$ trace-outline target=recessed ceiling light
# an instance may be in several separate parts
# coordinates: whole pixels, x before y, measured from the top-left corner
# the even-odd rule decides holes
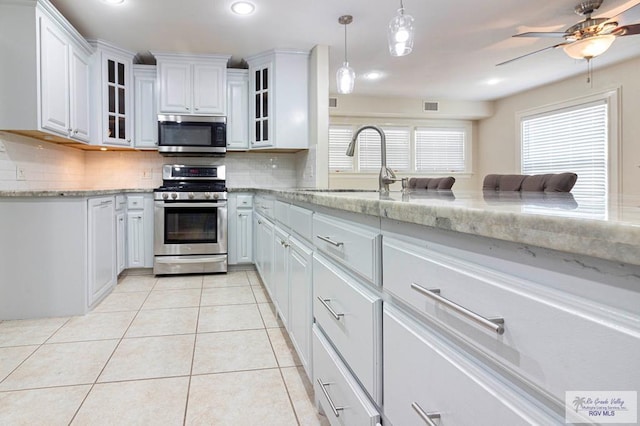
[[[487,86],[488,85],[496,85],[502,81],[501,79],[497,78],[492,78],[486,81]]]
[[[248,15],[254,12],[255,8],[255,7],[252,3],[244,1],[240,1],[236,2],[231,5],[231,9],[235,14],[242,15]]]
[[[124,3],[124,0],[102,0],[103,2],[108,4],[115,5]]]
[[[380,79],[385,76],[384,75],[382,72],[378,71],[371,71],[364,74],[363,77],[364,78],[368,80],[376,80]]]

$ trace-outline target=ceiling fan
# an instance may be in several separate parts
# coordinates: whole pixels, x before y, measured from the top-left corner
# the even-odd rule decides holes
[[[632,15],[640,15],[640,3],[636,4],[613,18],[602,17],[598,18],[592,18],[592,14],[601,6],[604,0],[584,0],[573,9],[575,13],[586,18],[562,32],[527,32],[514,35],[513,37],[553,37],[562,38],[566,41],[496,64],[500,66],[546,50],[562,47],[566,54],[575,59],[585,59],[589,60],[605,52],[611,45],[616,37],[640,34],[640,22],[630,23],[633,19]]]

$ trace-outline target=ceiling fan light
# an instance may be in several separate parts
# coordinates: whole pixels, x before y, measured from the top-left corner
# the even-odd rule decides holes
[[[401,7],[398,11],[397,15],[390,21],[388,28],[388,42],[390,54],[393,56],[403,56],[411,53],[413,46],[414,34],[414,30],[413,26],[414,20],[412,16],[404,14],[404,9]]]
[[[343,94],[349,94],[353,92],[355,80],[355,73],[353,69],[349,66],[348,62],[344,62],[342,66],[337,71],[336,75],[337,87],[338,93]]]
[[[577,59],[590,59],[599,56],[609,49],[616,37],[610,33],[606,35],[602,35],[585,38],[566,45],[563,48],[566,54],[572,58]]]

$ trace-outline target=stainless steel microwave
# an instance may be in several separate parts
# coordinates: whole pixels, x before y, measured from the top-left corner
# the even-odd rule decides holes
[[[188,155],[192,154],[205,155],[224,155],[226,151],[226,118],[219,116],[158,115],[158,151],[164,155]]]

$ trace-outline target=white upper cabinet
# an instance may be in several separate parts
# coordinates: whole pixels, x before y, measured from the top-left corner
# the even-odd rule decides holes
[[[68,38],[61,28],[45,16],[41,16],[39,20],[40,26],[40,76],[41,98],[41,123],[42,128],[67,136],[70,126],[70,114],[69,107],[70,97],[69,93],[70,81],[69,57],[70,43]]]
[[[247,150],[249,147],[249,108],[248,104],[249,100],[249,92],[248,71],[244,69],[227,69],[227,146],[228,150]]]
[[[308,116],[309,105],[308,96],[309,52],[274,50],[246,58],[249,65],[249,100],[250,134],[251,148],[304,149],[308,148],[309,132]]]
[[[100,40],[90,42],[96,49],[96,54],[92,63],[93,85],[93,103],[95,110],[92,115],[95,125],[98,130],[96,137],[92,138],[92,143],[98,145],[111,145],[132,147],[132,142],[134,129],[133,122],[133,76],[132,71],[134,54]]]
[[[74,42],[65,29],[42,13],[39,17],[40,49],[40,71],[39,75],[40,91],[40,123],[42,128],[64,137],[84,142],[89,142],[90,135],[89,90],[89,65],[91,52],[81,45]]]
[[[0,56],[3,64],[0,91],[2,98],[0,109],[0,129],[61,142],[89,142],[89,64],[93,49],[49,2],[36,1],[32,2],[3,2],[0,6],[0,38],[15,42],[0,44]]]
[[[154,52],[156,58],[159,88],[159,113],[177,114],[214,115],[226,115],[226,66],[230,55],[189,55]]]
[[[70,120],[71,138],[86,142],[90,142],[90,57],[86,56],[79,48],[72,47],[70,53]]]
[[[133,65],[134,83],[134,122],[135,126],[134,139],[134,144],[135,148],[144,149],[157,149],[158,139],[157,98],[157,75],[156,66],[150,65]]]

